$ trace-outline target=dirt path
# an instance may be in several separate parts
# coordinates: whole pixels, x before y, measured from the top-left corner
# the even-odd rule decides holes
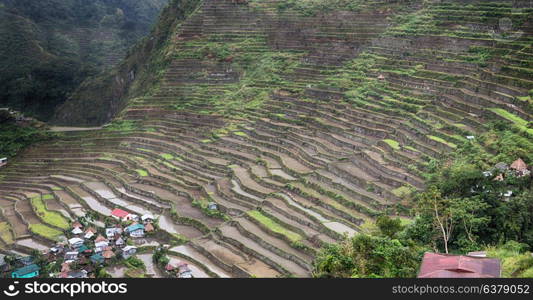
[[[90,131],[99,130],[103,128],[102,126],[98,127],[67,127],[57,126],[53,126],[51,127],[50,127],[49,131],[54,132],[66,132],[85,131]]]

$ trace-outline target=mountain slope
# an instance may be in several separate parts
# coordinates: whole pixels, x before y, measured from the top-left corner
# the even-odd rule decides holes
[[[116,0],[102,1],[56,0],[35,1],[21,0],[1,0],[0,5],[0,40],[2,44],[0,51],[0,61],[2,68],[0,75],[0,105],[6,105],[43,119],[49,119],[57,105],[61,104],[74,89],[87,77],[114,66],[121,60],[128,48],[149,32],[152,23],[156,18],[161,8],[166,4],[166,0],[146,0],[130,1]]]
[[[53,143],[46,143],[30,148],[16,162],[1,171],[0,196],[16,210],[37,192],[50,193],[61,203],[75,203],[106,216],[115,205],[140,214],[147,212],[160,216],[160,229],[187,237],[190,242],[172,250],[189,256],[209,270],[221,270],[231,276],[310,276],[312,259],[320,245],[340,240],[343,233],[353,234],[382,212],[404,213],[403,195],[425,189],[426,174],[434,162],[468,142],[466,136],[487,132],[485,124],[498,119],[513,126],[513,134],[524,139],[531,139],[532,106],[528,91],[533,88],[530,78],[531,54],[531,8],[513,8],[512,1],[333,1],[324,12],[325,1],[200,1],[172,1],[152,36],[132,53],[123,65],[99,84],[91,83],[60,109],[56,120],[61,123],[101,124],[114,117],[110,125],[99,131],[69,134]],[[510,19],[514,27],[500,33],[499,19]],[[32,228],[22,224],[18,240]],[[20,227],[16,217],[7,220],[14,227]],[[207,207],[214,201],[221,210],[213,211]],[[94,96],[103,96],[93,104]]]

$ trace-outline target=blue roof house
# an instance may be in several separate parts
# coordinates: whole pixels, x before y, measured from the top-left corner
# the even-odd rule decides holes
[[[99,254],[95,254],[90,257],[90,259],[91,261],[96,264],[100,264],[104,262],[104,260],[105,260],[103,256]]]
[[[31,264],[31,265],[16,269],[12,274],[11,278],[33,278],[38,276],[39,274],[40,268],[39,266],[35,264]]]
[[[132,237],[143,237],[144,235],[144,225],[142,224],[133,224],[135,225],[131,225],[126,228],[126,232]]]

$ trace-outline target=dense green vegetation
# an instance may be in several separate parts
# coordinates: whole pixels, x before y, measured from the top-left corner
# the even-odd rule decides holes
[[[502,276],[504,277],[533,278],[533,257],[531,252],[527,251],[528,247],[527,245],[511,241],[500,247],[490,247],[486,248],[488,257],[495,257],[501,259],[502,265]]]
[[[420,241],[432,245],[436,249],[460,252],[473,251],[485,245],[497,245],[511,240],[533,246],[533,193],[531,176],[518,177],[512,170],[500,171],[493,166],[500,162],[508,164],[521,157],[529,166],[532,162],[533,144],[530,139],[521,136],[505,123],[496,122],[490,125],[491,129],[479,137],[476,142],[466,142],[444,160],[433,164],[428,177],[429,190],[415,198],[413,204],[417,209],[415,227],[419,229],[424,228],[428,230],[415,233]],[[449,223],[449,229],[442,235],[440,226],[434,224],[445,221]],[[505,178],[501,181],[494,178],[503,173]],[[491,176],[484,176],[482,171],[491,171]],[[503,195],[512,190],[512,196],[507,198]],[[439,208],[439,217],[436,216],[435,207]]]
[[[0,157],[13,157],[22,149],[34,143],[51,139],[54,135],[42,129],[30,124],[24,125],[24,126],[16,124],[14,118],[5,111],[0,111]]]
[[[520,277],[531,276],[532,260],[527,250],[533,249],[533,181],[531,176],[519,177],[513,170],[499,172],[493,165],[502,161],[509,165],[516,159],[521,158],[529,165],[533,162],[533,143],[508,123],[494,122],[487,126],[487,132],[477,137],[475,141],[468,141],[458,145],[457,149],[441,159],[430,162],[428,171],[425,175],[428,187],[425,192],[406,198],[412,208],[411,212],[414,222],[402,228],[400,219],[393,220],[387,217],[378,218],[377,224],[380,229],[378,233],[360,234],[337,245],[329,245],[322,250],[315,263],[315,275],[321,277],[377,277],[414,277],[422,256],[410,257],[403,254],[424,249],[430,251],[460,254],[487,249],[490,256],[501,258],[505,276]],[[413,267],[408,270],[391,268],[398,265]],[[497,175],[504,173],[503,181],[495,180]],[[484,176],[483,171],[491,171],[491,176]],[[504,196],[508,191],[512,191],[512,197]],[[391,252],[382,252],[380,247],[384,247]],[[415,248],[408,251],[407,247]]]
[[[109,121],[125,107],[128,99],[140,98],[152,94],[158,86],[157,82],[163,76],[165,67],[172,61],[172,53],[176,47],[173,35],[184,19],[196,10],[201,0],[172,0],[161,13],[157,24],[152,30],[150,36],[143,39],[127,52],[126,56],[120,65],[85,81],[79,87],[64,104],[58,107],[51,122],[58,124],[74,125],[78,126],[83,125],[87,126],[104,124]]]
[[[313,276],[318,277],[355,278],[370,277],[374,278],[387,277],[415,277],[418,270],[420,261],[426,248],[417,244],[404,235],[404,227],[399,219],[392,219],[385,216],[377,217],[376,225],[364,233],[358,234],[352,238],[346,238],[341,243],[328,245],[319,252],[315,261]]]
[[[121,58],[129,47],[147,33],[160,10],[167,0],[131,1],[119,0],[106,1],[56,0],[34,1],[30,0],[0,0],[0,64],[2,65],[0,75],[0,105],[6,105],[30,115],[46,120],[52,116],[55,108],[66,100],[71,92],[87,77],[96,74]]]
[[[70,227],[67,219],[57,212],[48,210],[44,201],[49,196],[48,198],[53,197],[50,193],[42,197],[38,196],[30,199],[33,207],[35,211],[39,218],[40,218],[46,223],[61,229],[66,230]]]

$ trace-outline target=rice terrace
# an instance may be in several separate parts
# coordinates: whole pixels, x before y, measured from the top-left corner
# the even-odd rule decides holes
[[[52,100],[15,106],[14,102],[35,98],[40,91],[14,99],[20,78],[37,78],[38,71],[27,69],[14,81],[1,81],[0,110],[0,188],[0,248],[2,277],[178,277],[183,278],[300,277],[533,277],[533,194],[531,170],[533,163],[533,1],[423,0],[172,0],[157,2],[161,10],[146,27],[147,36],[111,46],[122,33],[112,32],[102,36],[104,49],[93,72],[69,88],[64,99],[48,109],[47,116],[37,113]],[[459,270],[446,266],[435,269],[435,255],[442,255],[441,264],[458,264],[454,259],[468,259],[473,264],[492,264],[493,271]],[[11,29],[21,22],[36,22],[6,1],[0,1],[0,14],[14,19]],[[46,43],[38,30],[32,33],[36,45],[8,44],[28,51]],[[61,50],[44,48],[43,58],[61,57]],[[10,49],[0,47],[0,56],[10,57]],[[0,30],[0,40],[11,36]]]

